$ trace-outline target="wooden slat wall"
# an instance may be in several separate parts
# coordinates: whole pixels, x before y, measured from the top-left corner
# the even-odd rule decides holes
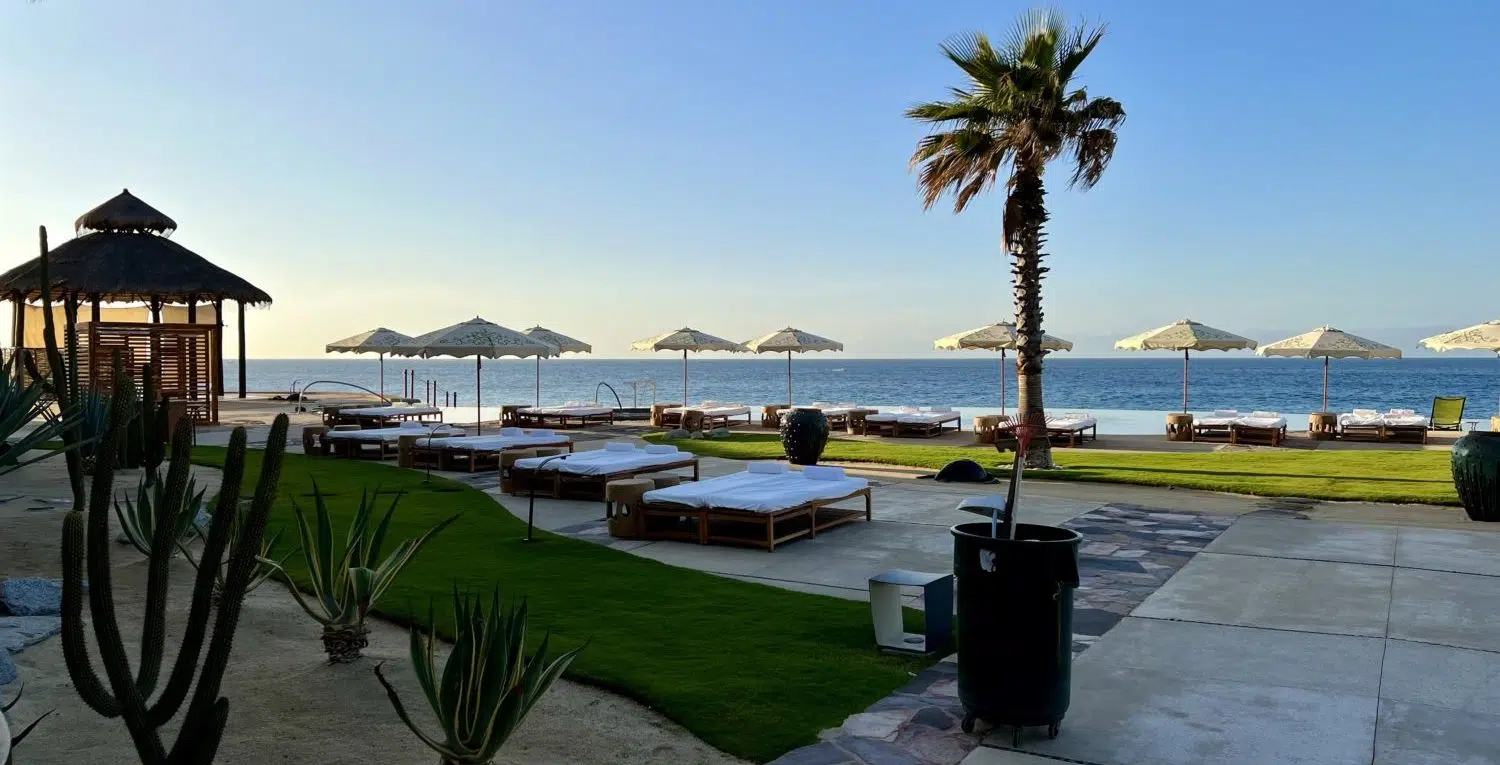
[[[188,402],[189,414],[201,422],[218,423],[218,401],[214,391],[212,359],[214,326],[208,325],[126,323],[79,324],[81,371],[79,384],[87,389],[106,391],[112,387],[114,355],[120,353],[127,373],[138,378],[146,364],[151,364],[156,374],[160,391],[173,399]]]

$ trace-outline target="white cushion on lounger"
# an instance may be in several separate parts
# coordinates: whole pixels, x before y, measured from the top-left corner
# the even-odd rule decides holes
[[[1048,419],[1046,423],[1047,428],[1080,430],[1095,426],[1098,421],[1093,417],[1085,414],[1071,413],[1055,419]]]
[[[1338,415],[1338,422],[1340,426],[1371,427],[1383,424],[1383,416],[1372,410],[1356,410],[1352,413],[1345,413]]]
[[[609,442],[604,445],[604,450],[612,452],[632,452],[636,451],[636,447],[631,444],[624,442]]]
[[[843,468],[834,466],[813,466],[804,467],[803,476],[810,480],[843,480],[846,476]]]
[[[930,412],[909,413],[898,415],[898,422],[905,424],[940,424],[960,419],[959,413],[930,411]]]
[[[1278,416],[1274,417],[1266,417],[1250,416],[1238,419],[1237,424],[1244,427],[1266,429],[1277,429],[1285,427],[1287,423],[1285,419]]]
[[[1414,414],[1388,414],[1383,416],[1384,424],[1393,427],[1411,427],[1426,426],[1428,423],[1428,417]]]
[[[500,429],[500,435],[505,436],[519,436],[527,434],[524,429],[517,427],[504,427]]]
[[[356,410],[349,410],[340,413],[363,418],[406,416],[440,414],[441,410],[435,407],[382,406],[384,407],[374,407],[360,408]]]
[[[728,417],[746,414],[750,411],[747,407],[736,405],[724,405],[706,408],[699,409],[705,416],[714,417]]]
[[[669,504],[693,507],[712,507],[712,496],[719,493],[738,490],[748,485],[778,480],[788,474],[760,474],[748,470],[712,479],[693,482],[684,482],[676,486],[648,491],[644,496],[644,501],[649,504]]]
[[[1226,427],[1237,422],[1240,418],[1236,415],[1232,416],[1207,416],[1199,418],[1195,421],[1195,425],[1206,427]]]
[[[1268,419],[1275,419],[1280,418],[1280,413],[1276,412],[1256,410],[1252,412],[1248,415],[1249,418]]]
[[[677,446],[668,444],[652,444],[645,447],[645,452],[649,454],[676,454],[679,450]]]
[[[1417,413],[1412,409],[1399,409],[1393,408],[1387,412],[1388,415],[1405,416],[1414,415]]]
[[[1379,416],[1379,412],[1374,409],[1363,409],[1357,408],[1352,410],[1352,414],[1357,418],[1372,419]]]
[[[895,422],[902,416],[899,412],[887,412],[885,413],[873,413],[866,416],[866,422]]]
[[[430,445],[433,448],[480,451],[498,451],[506,449],[533,446],[541,446],[564,445],[570,442],[569,436],[555,434],[544,436],[529,435],[513,436],[487,436],[487,435],[433,439]],[[425,440],[420,444],[425,447],[429,445]]]
[[[685,461],[690,456],[685,453],[651,454],[639,449],[632,449],[628,451],[614,451],[603,449],[577,453],[561,459],[551,458],[528,458],[517,461],[516,466],[525,469],[557,470],[565,473],[581,475],[604,475],[625,471],[636,470]],[[543,460],[552,460],[543,466]]]
[[[1239,412],[1234,409],[1219,409],[1212,412],[1211,417],[1218,418],[1233,418],[1238,416]]]
[[[754,512],[770,512],[796,507],[815,500],[829,500],[845,496],[868,486],[868,482],[861,478],[847,478],[832,480],[810,480],[802,474],[790,473],[762,482],[745,484],[705,495],[706,507]]]
[[[747,467],[747,472],[757,474],[777,475],[789,472],[787,464],[776,462],[752,462]]]
[[[462,436],[463,431],[451,428],[450,426],[436,425],[430,428],[420,424],[415,427],[396,427],[341,431],[330,431],[324,436],[336,440],[351,440],[377,442],[395,442],[402,436],[424,436],[437,433],[439,441],[443,435],[449,433]]]

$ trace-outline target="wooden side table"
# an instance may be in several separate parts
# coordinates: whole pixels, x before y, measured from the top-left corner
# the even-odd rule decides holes
[[[324,436],[330,429],[326,426],[306,426],[302,432],[302,443],[304,454],[311,456],[327,456],[329,452],[329,442]]]
[[[668,423],[665,413],[667,409],[680,407],[682,404],[672,403],[659,403],[652,406],[650,424],[654,427],[665,427],[672,423]]]
[[[519,412],[526,405],[514,404],[505,404],[501,406],[500,427],[517,427],[520,425]]]
[[[618,538],[630,539],[640,537],[644,534],[643,517],[636,509],[641,502],[644,494],[656,487],[653,480],[646,478],[611,480],[605,486],[606,515],[610,536]]]
[[[781,405],[766,405],[762,407],[761,418],[761,423],[762,427],[774,429],[779,429],[781,412],[790,408],[786,405]]]
[[[846,433],[852,435],[866,435],[866,418],[868,414],[874,413],[878,413],[878,410],[874,410],[857,409],[849,412],[846,422]]]
[[[1338,417],[1336,413],[1328,412],[1314,412],[1309,415],[1309,435],[1312,439],[1321,441],[1334,440],[1337,436],[1337,427]]]
[[[1009,418],[1002,415],[983,415],[974,417],[973,428],[976,438],[976,443],[981,444],[991,445],[996,443],[999,431],[1003,423],[1007,422]]]
[[[1168,413],[1166,417],[1166,436],[1169,441],[1186,442],[1193,440],[1193,428],[1194,418],[1191,413]]]

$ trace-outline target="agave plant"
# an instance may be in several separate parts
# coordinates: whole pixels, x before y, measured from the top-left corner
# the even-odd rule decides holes
[[[123,506],[118,498],[113,504],[125,539],[144,555],[150,557],[156,528],[163,523],[171,523],[177,526],[173,538],[180,547],[180,541],[192,538],[197,530],[196,520],[207,490],[198,490],[195,479],[187,474],[185,463],[180,477],[170,474],[165,482],[158,476],[152,481],[143,476],[138,486],[134,503],[127,495],[123,497]],[[169,484],[175,477],[185,482],[185,488],[178,494],[172,494]],[[181,504],[173,508],[169,498],[175,496],[181,498]]]
[[[332,525],[324,496],[314,481],[315,527],[310,524],[300,505],[293,501],[303,555],[312,592],[306,597],[295,586],[291,592],[304,610],[324,627],[322,641],[332,663],[347,663],[357,660],[368,643],[365,618],[402,570],[428,540],[458,518],[457,514],[441,522],[418,538],[404,541],[389,556],[382,559],[381,552],[390,522],[402,495],[397,492],[378,526],[371,525],[378,491],[363,493],[341,549],[336,549]],[[282,564],[263,557],[261,561],[284,573]]]
[[[452,652],[440,673],[435,657],[436,631],[412,630],[410,648],[413,667],[428,704],[441,727],[441,739],[428,734],[413,722],[395,689],[376,666],[375,671],[401,721],[426,745],[440,755],[442,765],[484,765],[489,764],[533,707],[562,674],[583,648],[571,650],[548,662],[547,655],[549,636],[544,636],[534,655],[528,659],[525,650],[527,611],[524,601],[519,608],[503,611],[498,590],[493,593],[488,612],[483,609],[479,598],[454,596],[455,630],[456,638]],[[436,625],[430,611],[428,625]]]
[[[284,564],[298,549],[290,550],[278,560],[271,557],[283,530],[279,528],[274,534],[262,539],[245,591],[249,595],[275,573],[276,568]],[[234,512],[229,532],[228,549],[232,554],[243,537],[249,511],[249,504],[241,504]],[[212,598],[215,605],[219,604],[227,582],[229,560],[225,559],[216,571]],[[186,541],[179,541],[178,546],[184,556],[195,569],[200,566],[200,556],[194,553]],[[195,536],[207,547],[209,525],[194,523],[189,526],[189,533]]]
[[[5,714],[19,702],[24,691],[24,687],[17,691],[16,697],[7,704],[0,704],[0,758],[0,765],[11,765],[13,749],[23,741],[40,723],[55,710],[50,710],[39,717],[12,737]]]
[[[60,454],[59,450],[43,447],[49,442],[60,439],[65,429],[78,423],[79,417],[77,411],[68,411],[59,416],[50,412],[52,400],[46,393],[46,387],[44,383],[25,374],[22,370],[19,355],[13,354],[0,368],[0,476],[31,463]],[[34,422],[38,423],[23,435],[22,429]]]

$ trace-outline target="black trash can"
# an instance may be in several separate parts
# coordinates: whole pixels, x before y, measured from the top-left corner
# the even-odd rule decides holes
[[[962,730],[969,733],[980,718],[996,726],[1015,726],[1014,743],[1018,746],[1022,726],[1047,726],[1050,737],[1055,737],[1069,705],[1072,650],[1073,591],[1079,585],[1078,556],[1081,534],[1064,528],[1016,523],[1014,539],[992,538],[988,521],[954,525],[954,566],[957,588],[958,694],[966,712]]]

